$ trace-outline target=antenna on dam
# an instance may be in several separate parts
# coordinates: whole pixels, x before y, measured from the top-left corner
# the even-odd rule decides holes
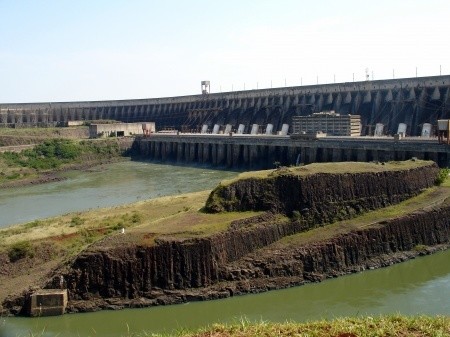
[[[210,92],[210,81],[201,81],[201,87],[202,95],[208,95]]]
[[[366,77],[366,81],[369,81],[370,79],[369,73],[369,69],[367,68],[365,69]]]

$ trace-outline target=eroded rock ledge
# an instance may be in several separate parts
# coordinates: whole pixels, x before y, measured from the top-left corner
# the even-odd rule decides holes
[[[69,311],[76,312],[172,304],[190,301],[224,298],[247,293],[254,293],[324,280],[328,278],[387,266],[439,250],[448,248],[450,237],[450,202],[446,201],[442,206],[388,221],[370,228],[353,231],[319,242],[298,246],[293,245],[280,248],[277,244],[264,246],[269,240],[273,242],[284,235],[282,226],[258,226],[249,231],[236,231],[202,240],[190,240],[183,242],[173,242],[155,247],[137,247],[112,251],[107,254],[92,253],[81,256],[72,267]]]

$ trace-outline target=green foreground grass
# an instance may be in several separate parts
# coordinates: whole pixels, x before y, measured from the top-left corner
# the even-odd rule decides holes
[[[316,321],[305,323],[269,323],[265,322],[253,323],[243,320],[239,323],[230,325],[216,324],[210,327],[204,328],[194,332],[182,331],[172,334],[155,334],[142,332],[137,334],[128,334],[127,337],[166,337],[170,336],[185,337],[246,337],[277,336],[282,337],[286,336],[331,337],[360,337],[364,336],[373,337],[383,337],[387,336],[396,337],[404,337],[409,336],[413,337],[432,336],[441,337],[450,336],[450,317],[440,316],[433,317],[425,316],[410,317],[399,315],[390,315],[392,316],[345,318],[336,319],[331,321],[326,320]]]

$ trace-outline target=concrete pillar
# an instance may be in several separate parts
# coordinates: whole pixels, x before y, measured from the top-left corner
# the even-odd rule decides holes
[[[218,164],[217,154],[218,150],[218,145],[216,144],[212,144],[211,147],[211,154],[212,164],[213,166],[217,166]]]
[[[170,143],[164,142],[162,143],[161,144],[161,157],[162,161],[166,161],[167,157],[166,147],[167,148],[169,144]]]
[[[202,162],[205,163],[211,163],[210,152],[210,144],[206,143],[204,143],[202,147],[203,149],[203,153]]]
[[[226,144],[218,144],[217,149],[217,165],[222,165],[225,163],[226,155]]]
[[[258,153],[258,146],[254,145],[249,145],[249,162],[250,168],[257,167]]]
[[[162,143],[160,142],[156,142],[155,147],[155,154],[154,158],[158,160],[159,159],[161,159],[161,149]]]
[[[189,146],[189,162],[193,162],[196,161],[197,144],[195,143],[190,143]]]
[[[196,148],[196,152],[197,162],[199,163],[203,163],[203,143],[198,143]]]
[[[346,149],[344,150],[345,152],[345,161],[352,161],[352,149]]]
[[[276,159],[275,148],[274,146],[267,146],[267,156],[268,160],[267,163],[268,167],[267,168],[269,169],[274,167],[274,162],[279,161],[277,157]]]
[[[244,145],[243,148],[243,163],[245,167],[249,167],[250,165],[250,146],[248,145]]]
[[[310,152],[309,159],[311,163],[312,163],[316,162],[317,156],[317,148],[313,147],[312,147],[310,148],[309,149],[309,154]]]
[[[310,163],[309,159],[309,155],[307,151],[307,148],[303,147],[302,146],[299,150],[300,156],[300,163],[302,164],[306,164]]]
[[[242,163],[240,163],[241,145],[237,144],[238,145],[233,145],[232,161],[232,167],[237,167],[241,166]]]
[[[378,150],[373,150],[372,153],[372,160],[375,161],[379,161],[379,155]]]
[[[189,162],[190,158],[190,145],[192,144],[186,143],[185,142],[184,149],[184,162]]]
[[[226,164],[228,168],[232,167],[233,161],[233,151],[232,144],[227,144],[226,147]]]
[[[357,155],[357,161],[360,162],[367,162],[367,150],[363,149],[359,149],[361,150],[358,150]]]
[[[151,159],[155,158],[155,142],[150,142],[149,147],[149,156]]]
[[[342,161],[342,153],[341,149],[337,148],[333,148],[332,151],[333,149],[332,156],[332,161],[334,162],[338,162]]]
[[[148,151],[149,143],[150,142],[141,142],[143,141],[139,142],[139,146],[140,152],[142,155],[147,157],[149,154],[149,149]]]
[[[382,151],[382,157],[381,161],[386,162],[388,162],[394,160],[395,156],[393,155],[395,155],[393,151],[389,151],[390,150],[386,151]]]
[[[177,151],[177,162],[182,162],[184,157],[184,146],[185,144],[181,142],[179,144],[178,142]]]
[[[295,147],[289,146],[287,150],[288,164],[291,165],[295,165],[297,160],[297,157],[299,153]]]

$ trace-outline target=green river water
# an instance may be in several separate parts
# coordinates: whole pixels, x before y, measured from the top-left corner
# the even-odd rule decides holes
[[[433,315],[450,315],[450,250],[385,268],[351,275],[313,284],[281,290],[214,301],[196,302],[172,306],[66,315],[57,317],[33,318],[0,318],[0,337],[19,336],[70,336],[125,336],[130,332],[167,332],[187,328],[196,328],[218,322],[236,322],[243,318],[253,321],[303,321],[348,316],[400,313],[408,315],[424,314]],[[102,207],[131,202],[141,199],[212,188],[221,180],[235,176],[236,172],[223,171],[198,168],[177,167],[125,161],[91,173],[71,173],[66,181],[14,190],[9,193],[0,192],[0,202],[1,226],[83,209]],[[22,208],[32,208],[30,213],[20,214]],[[5,211],[12,213],[4,220]]]

